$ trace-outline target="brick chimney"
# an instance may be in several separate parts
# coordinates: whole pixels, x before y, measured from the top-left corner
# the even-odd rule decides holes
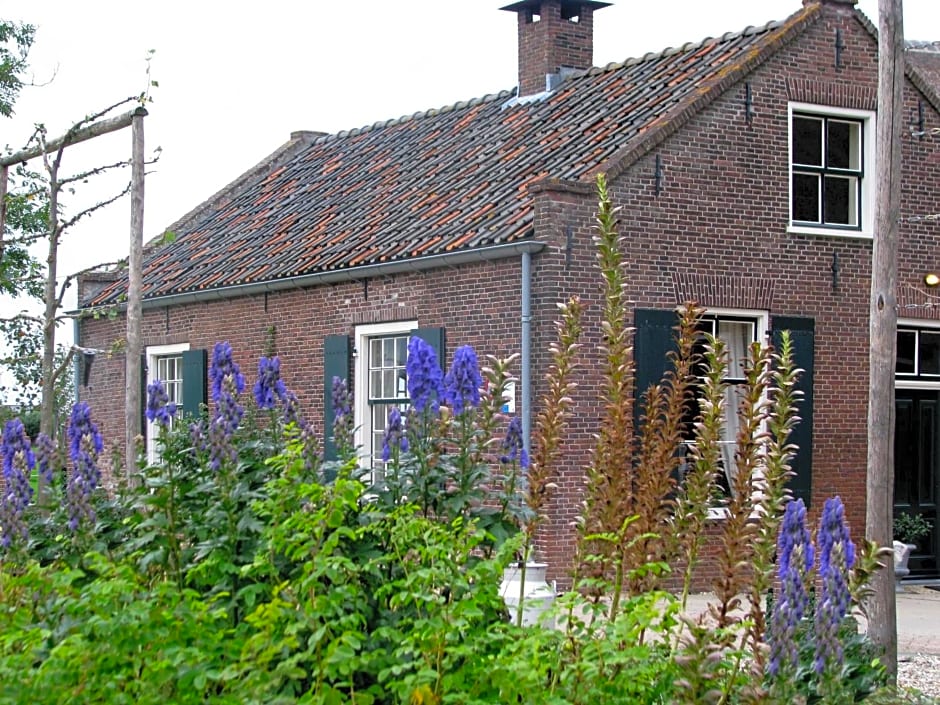
[[[593,12],[608,6],[612,3],[587,0],[521,0],[500,9],[518,13],[518,50],[519,96],[533,95],[551,89],[566,70],[588,69],[593,65]]]

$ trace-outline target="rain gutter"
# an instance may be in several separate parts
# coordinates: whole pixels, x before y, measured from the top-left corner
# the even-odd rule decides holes
[[[419,257],[336,270],[331,270],[254,283],[239,284],[192,292],[143,298],[142,306],[143,310],[211,301],[321,285],[363,280],[368,278],[403,273],[419,272],[444,267],[498,260],[541,251],[546,245],[541,242],[529,240],[476,249]],[[118,310],[126,309],[126,304],[119,304]]]

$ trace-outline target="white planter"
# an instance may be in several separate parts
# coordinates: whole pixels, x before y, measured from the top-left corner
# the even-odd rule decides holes
[[[526,564],[524,582],[521,568],[516,564],[505,569],[500,591],[509,611],[511,621],[516,622],[520,598],[523,602],[522,625],[527,626],[537,625],[548,628],[554,628],[554,619],[546,614],[555,599],[555,591],[546,581],[547,564],[530,562]]]
[[[915,545],[903,543],[899,541],[893,541],[894,557],[894,568],[896,580],[896,592],[902,592],[901,581],[904,577],[909,576],[910,570],[908,564],[911,552],[917,547]]]

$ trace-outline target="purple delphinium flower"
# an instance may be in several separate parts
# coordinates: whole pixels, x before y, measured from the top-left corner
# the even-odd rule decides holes
[[[844,515],[844,507],[839,496],[826,500],[821,517],[816,540],[818,549],[820,590],[815,619],[816,642],[815,671],[821,674],[841,664],[843,655],[842,648],[838,638],[838,630],[849,608],[850,598],[848,587],[848,573],[855,563],[855,547],[850,538]]]
[[[433,411],[437,410],[438,401],[443,395],[442,383],[443,375],[434,350],[427,342],[413,335],[409,340],[406,364],[407,383],[409,396],[414,410],[420,413],[429,407]]]
[[[244,392],[245,382],[238,365],[232,360],[232,348],[228,342],[219,342],[215,344],[209,375],[212,388],[212,397],[216,406],[214,414],[208,425],[208,445],[210,457],[210,467],[217,471],[225,460],[237,460],[237,452],[232,442],[232,438],[239,425],[245,409],[238,402],[238,395]]]
[[[502,447],[503,453],[500,458],[500,462],[504,464],[508,464],[518,460],[520,467],[527,468],[529,464],[528,455],[524,447],[521,422],[520,417],[513,417],[510,421],[507,430],[506,435],[502,443]]]
[[[145,414],[147,419],[165,428],[169,427],[177,411],[177,405],[169,401],[169,397],[165,388],[161,380],[156,380],[147,386],[147,400]]]
[[[459,415],[468,407],[478,408],[480,404],[480,388],[483,383],[476,354],[471,346],[467,345],[457,348],[451,368],[443,379],[443,398],[446,404],[450,406],[455,415]]]
[[[4,484],[2,496],[0,496],[0,547],[9,547],[15,539],[26,539],[27,531],[24,515],[32,496],[33,491],[28,479],[36,461],[22,422],[18,418],[7,422],[4,429],[2,441],[2,463]]]
[[[53,479],[53,463],[55,456],[56,449],[54,441],[46,434],[41,432],[36,436],[35,451],[35,455],[39,473],[47,485],[52,483]]]
[[[270,358],[263,356],[259,359],[258,378],[253,387],[253,394],[259,409],[273,409],[278,401],[284,402],[287,392],[284,382],[280,378],[280,365],[278,356]]]
[[[90,406],[85,402],[79,402],[73,406],[67,433],[69,444],[69,454],[73,464],[73,472],[68,485],[68,497],[70,518],[68,524],[73,531],[78,529],[83,520],[95,522],[95,514],[90,502],[90,497],[100,482],[100,472],[97,466],[98,455],[103,451],[103,441],[96,425],[91,419]]]
[[[291,390],[286,390],[283,396],[280,400],[283,413],[283,422],[285,425],[293,423],[302,428],[307,425],[300,412],[299,399]]]
[[[200,419],[191,423],[189,427],[190,440],[193,450],[199,452],[203,452],[207,450],[207,444],[204,425]]]
[[[352,446],[353,440],[354,421],[353,410],[353,398],[349,392],[346,380],[334,375],[332,380],[331,399],[334,415],[332,427],[334,440],[336,448],[347,448]]]
[[[805,614],[809,604],[809,597],[806,587],[808,575],[813,568],[814,552],[809,531],[806,525],[806,509],[802,499],[787,503],[777,543],[777,573],[780,589],[769,620],[767,638],[770,649],[769,673],[774,677],[782,671],[793,673],[798,666],[798,646],[796,642],[796,629]]]
[[[212,398],[217,404],[224,393],[224,383],[227,378],[234,387],[235,394],[240,394],[244,392],[245,381],[238,366],[232,359],[232,346],[226,341],[215,343],[209,374]]]
[[[408,440],[404,433],[403,421],[400,409],[394,406],[390,411],[387,422],[383,442],[382,458],[386,463],[392,458],[393,454],[396,450],[400,452],[407,452],[409,447]]]

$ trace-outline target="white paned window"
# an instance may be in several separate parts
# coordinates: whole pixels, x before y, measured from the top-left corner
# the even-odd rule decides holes
[[[355,406],[356,442],[360,450],[362,466],[372,469],[372,482],[380,481],[384,472],[382,457],[384,436],[389,412],[396,407],[404,412],[408,406],[406,367],[408,341],[411,333],[417,326],[415,322],[397,322],[393,323],[360,326],[356,329],[355,344]]]
[[[152,384],[156,380],[160,380],[166,390],[169,402],[177,404],[177,417],[181,413],[183,400],[183,372],[182,353],[190,348],[188,344],[179,344],[164,346],[152,346],[147,348],[147,385]],[[160,430],[154,422],[147,421],[147,450],[148,462],[152,464],[159,461],[159,445],[156,441]],[[176,417],[171,421],[170,428],[176,423]],[[141,403],[146,406],[147,401],[146,396]]]
[[[797,232],[822,232],[826,234],[871,235],[874,202],[873,183],[874,113],[798,105],[791,105],[789,130],[790,196],[790,230]]]
[[[695,344],[694,353],[701,359],[707,343],[705,335],[709,334],[724,342],[728,358],[727,371],[723,381],[727,384],[725,395],[725,422],[720,440],[721,452],[721,469],[717,482],[718,488],[723,496],[729,496],[734,483],[736,468],[735,457],[736,441],[739,430],[738,410],[743,396],[746,367],[751,344],[760,340],[769,323],[765,312],[736,312],[718,313],[710,311],[699,323],[700,336]],[[690,446],[694,441],[694,424],[700,413],[701,388],[696,388],[685,424],[687,436],[686,443]]]

